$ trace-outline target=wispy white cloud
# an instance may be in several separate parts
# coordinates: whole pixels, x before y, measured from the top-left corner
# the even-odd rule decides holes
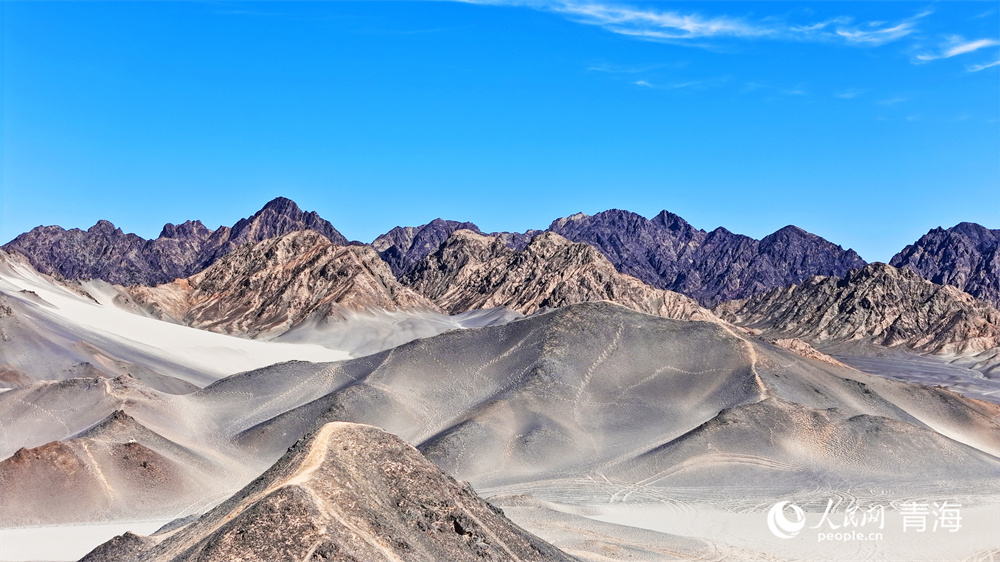
[[[833,93],[835,97],[843,99],[851,99],[856,98],[865,94],[867,90],[852,89],[848,89],[839,92]]]
[[[905,97],[894,97],[892,98],[885,99],[875,102],[879,105],[891,107],[896,106],[909,100]]]
[[[580,2],[571,0],[551,3],[527,3],[532,7],[561,14],[580,23],[600,26],[615,33],[653,40],[678,40],[723,37],[759,37],[773,34],[775,29],[727,16],[708,17],[693,13],[685,14],[676,12],[634,8],[621,4],[593,2]],[[510,3],[501,1],[497,3]]]
[[[608,0],[462,0],[472,3],[527,7],[532,9],[558,14],[578,23],[598,26],[611,32],[646,40],[710,47],[711,40],[730,39],[754,40],[759,39],[790,41],[817,41],[866,46],[876,46],[898,40],[916,31],[916,21],[931,13],[926,11],[898,22],[868,21],[856,23],[852,17],[842,16],[814,23],[794,24],[775,17],[756,20],[728,15],[708,16],[693,12],[684,12],[645,7],[636,7]]]
[[[1000,45],[1000,41],[992,39],[983,39],[968,41],[960,36],[951,36],[945,43],[940,46],[938,51],[930,53],[924,53],[916,55],[917,61],[923,62],[952,57],[977,51],[977,50],[994,46]]]
[[[883,22],[873,22],[867,25],[850,28],[846,27],[838,28],[835,33],[850,43],[865,44],[876,46],[901,39],[911,33],[915,30],[915,21],[906,21],[890,27],[877,27],[876,23],[880,24]]]
[[[992,67],[996,66],[1000,66],[1000,60],[998,60],[993,62],[981,64],[967,65],[966,66],[967,71],[972,72],[976,72]]]
[[[633,85],[658,90],[683,90],[687,89],[696,90],[702,90],[718,86],[727,82],[730,77],[720,77],[718,78],[699,80],[694,80],[682,82],[661,83],[659,82],[655,83],[645,80],[637,80],[632,82]]]

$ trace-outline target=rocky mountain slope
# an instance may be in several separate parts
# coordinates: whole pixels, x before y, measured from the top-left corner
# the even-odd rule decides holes
[[[423,560],[478,561],[482,560],[569,561],[570,557],[510,522],[503,514],[478,497],[468,486],[457,483],[400,438],[371,426],[346,423],[330,423],[298,442],[268,471],[213,510],[154,545],[158,537],[151,540],[111,541],[83,559],[89,561],[121,559],[226,561],[233,560],[359,560],[374,561]]]
[[[179,225],[166,224],[157,238],[148,241],[134,234],[126,234],[109,222],[102,220],[86,231],[75,229],[66,230],[57,226],[40,226],[19,236],[4,246],[4,250],[23,254],[38,271],[48,274],[55,273],[69,279],[100,279],[116,284],[129,285],[133,284],[154,285],[189,276],[203,269],[242,244],[262,241],[285,233],[307,229],[315,230],[337,244],[343,245],[348,242],[332,225],[313,212],[305,213],[291,200],[279,197],[267,203],[260,211],[230,227],[223,226],[213,231],[198,221],[188,221]]]
[[[254,245],[244,245],[193,276],[155,287],[133,286],[128,291],[137,305],[155,316],[202,329],[254,337],[264,334],[275,335],[312,316],[337,319],[352,311],[438,310],[433,303],[399,283],[390,270],[370,246],[348,246],[336,245],[316,231],[305,230],[267,239]]]
[[[351,357],[342,349],[310,344],[280,344],[208,332],[152,318],[134,303],[123,288],[97,280],[82,282],[62,280],[36,272],[23,256],[0,251],[0,388],[22,386],[33,381],[117,376],[127,374],[162,392],[175,393],[190,392],[224,376],[290,359],[328,361]]]
[[[456,230],[464,229],[483,234],[474,223],[435,219],[429,223],[416,227],[396,227],[375,239],[371,244],[382,258],[390,267],[395,275],[400,276],[410,271],[415,264],[425,256],[433,252]]]
[[[724,319],[774,335],[792,336],[816,342],[851,341],[869,342],[888,347],[903,346],[920,351],[942,354],[976,353],[1000,346],[1000,313],[987,303],[978,300],[954,287],[929,282],[912,271],[874,262],[843,277],[814,277],[801,284],[773,290],[747,299],[728,302],[715,307],[714,311]]]
[[[411,271],[421,259],[438,249],[453,232],[461,229],[468,230],[482,235],[500,238],[506,246],[516,250],[522,250],[542,230],[529,230],[523,233],[504,232],[485,234],[474,223],[435,219],[429,223],[418,227],[396,227],[375,239],[372,244],[398,277],[402,277]]]
[[[916,272],[922,277],[939,284],[953,285],[979,299],[990,303],[995,307],[1000,307],[1000,230],[991,230],[974,223],[963,222],[949,229],[936,228],[930,231],[913,244],[909,245],[891,259],[890,265],[910,269]]]
[[[630,276],[619,273],[602,254],[590,245],[573,243],[557,234],[549,232],[537,236],[521,251],[510,249],[502,238],[484,236],[468,230],[457,230],[434,252],[425,257],[402,279],[403,283],[429,298],[447,312],[456,313],[479,308],[505,307],[523,314],[530,314],[540,309],[561,307],[569,304],[607,300],[644,313],[673,318],[713,320],[712,314],[687,297],[676,293],[655,289]]]
[[[787,226],[759,240],[733,233],[721,227],[709,232],[694,228],[680,217],[664,210],[651,220],[627,211],[611,210],[590,216],[581,213],[553,222],[549,229],[575,242],[587,242],[602,251],[619,271],[632,275],[652,286],[686,294],[708,307],[726,300],[746,297],[773,288],[799,282],[813,275],[843,275],[848,271],[866,264],[853,250],[847,250],[794,226]]]
[[[773,288],[801,281],[813,275],[840,275],[866,264],[857,254],[793,226],[786,227],[759,241],[721,228],[708,232],[694,228],[680,217],[665,210],[651,220],[629,211],[609,210],[591,216],[580,213],[553,221],[546,231],[556,233],[571,241],[590,244],[602,252],[618,271],[635,277],[653,287],[679,292],[694,298],[704,305],[711,306],[725,300],[745,297]],[[437,220],[420,227],[398,227],[376,239],[373,243],[398,276],[405,276],[426,256],[433,252],[452,232],[463,228],[482,234],[474,224]],[[510,249],[521,250],[541,231],[533,230],[523,233],[495,233]]]

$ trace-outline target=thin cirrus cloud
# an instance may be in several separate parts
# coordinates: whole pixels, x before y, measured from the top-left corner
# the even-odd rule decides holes
[[[828,42],[861,46],[877,46],[902,39],[915,31],[917,21],[931,13],[926,10],[899,22],[856,22],[851,17],[843,16],[809,24],[793,24],[774,18],[758,21],[726,15],[707,16],[696,13],[686,13],[635,6],[604,0],[569,0],[551,1],[529,0],[462,0],[470,3],[522,7],[557,14],[581,24],[597,26],[614,33],[651,41],[666,42],[701,47],[712,47],[711,40],[729,39]]]
[[[653,84],[646,80],[638,80],[631,83],[637,86],[659,90],[704,89],[719,85],[729,80],[726,77],[709,80],[698,80],[665,84]]]
[[[981,64],[967,65],[966,68],[969,72],[977,72],[989,68],[996,66],[1000,66],[1000,60],[998,60],[993,62]]]
[[[867,90],[851,89],[844,90],[834,93],[835,97],[843,99],[851,99],[859,97],[867,93]]]
[[[981,49],[1000,45],[1000,41],[992,39],[981,39],[968,41],[959,36],[951,36],[936,52],[924,53],[916,55],[915,59],[920,62],[926,62],[941,59],[949,58],[960,55],[974,52]]]

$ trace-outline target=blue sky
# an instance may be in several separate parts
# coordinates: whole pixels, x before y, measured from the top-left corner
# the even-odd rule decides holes
[[[197,218],[213,228],[249,215],[278,194],[318,212],[350,238],[368,241],[395,225],[420,225],[436,217],[474,221],[487,231],[543,228],[556,217],[622,207],[650,217],[666,208],[704,230],[722,226],[757,238],[792,223],[859,252],[867,260],[884,260],[931,228],[969,221],[1000,229],[1000,5],[996,2],[787,2],[657,3],[566,0],[562,2],[27,2],[0,2],[0,104],[2,108],[2,185],[0,243],[42,223],[84,228],[103,218],[144,237],[155,237],[164,223]]]

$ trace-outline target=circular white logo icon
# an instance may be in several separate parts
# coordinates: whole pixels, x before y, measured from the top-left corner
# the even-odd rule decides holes
[[[805,518],[803,510],[799,507],[786,501],[782,501],[772,506],[768,513],[767,523],[770,530],[776,537],[784,539],[790,539],[797,535],[805,525]],[[785,506],[790,507],[794,515],[794,520],[789,520],[785,515],[784,510]]]

